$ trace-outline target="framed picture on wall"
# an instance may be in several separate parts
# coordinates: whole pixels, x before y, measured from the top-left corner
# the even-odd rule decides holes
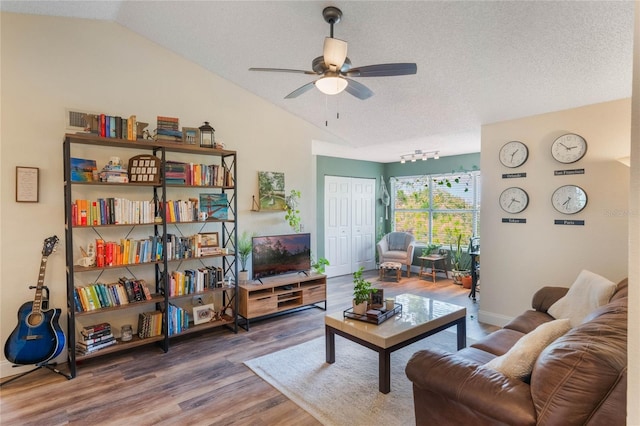
[[[26,167],[16,166],[16,202],[32,202],[37,203],[39,200],[39,169],[35,167]]]
[[[264,211],[285,210],[286,206],[285,191],[285,184],[284,173],[280,172],[258,172],[259,188],[259,210]]]

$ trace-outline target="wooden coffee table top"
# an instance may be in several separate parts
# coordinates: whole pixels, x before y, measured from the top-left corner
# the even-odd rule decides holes
[[[445,302],[410,294],[402,294],[395,297],[396,302],[402,304],[402,312],[378,325],[352,319],[344,318],[342,311],[325,315],[325,324],[336,329],[354,336],[381,348],[388,348],[446,324],[451,323],[466,316],[466,308]]]

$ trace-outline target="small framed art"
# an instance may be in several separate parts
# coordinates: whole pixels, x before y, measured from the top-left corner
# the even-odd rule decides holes
[[[200,139],[200,131],[198,128],[188,127],[182,127],[183,139],[183,143],[186,144],[191,145],[195,145],[199,143]]]
[[[208,305],[195,306],[193,309],[194,324],[196,325],[212,321],[215,317],[214,304],[206,304]]]
[[[26,167],[16,166],[16,202],[32,202],[37,203],[39,200],[39,168],[33,167]]]

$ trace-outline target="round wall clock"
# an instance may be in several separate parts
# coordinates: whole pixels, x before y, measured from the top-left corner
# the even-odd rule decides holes
[[[585,139],[579,135],[569,133],[571,134],[566,134],[559,137],[553,142],[551,149],[552,156],[557,161],[561,163],[567,164],[576,162],[582,158],[583,158],[587,150],[587,143]]]
[[[553,193],[551,201],[554,208],[559,212],[565,214],[574,214],[583,210],[587,203],[587,194],[583,189],[575,185],[567,185],[557,188]]]
[[[499,203],[501,207],[505,212],[514,214],[519,213],[526,209],[528,205],[529,199],[527,192],[520,188],[516,187],[511,187],[504,190],[501,194],[499,198]]]
[[[528,158],[528,148],[523,142],[517,141],[510,141],[503,145],[499,152],[499,159],[502,164],[507,167],[513,168],[518,167],[525,163]]]

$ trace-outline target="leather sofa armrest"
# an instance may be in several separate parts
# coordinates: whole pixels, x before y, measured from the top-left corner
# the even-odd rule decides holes
[[[502,374],[455,354],[437,350],[422,350],[415,353],[409,361],[405,370],[407,376],[413,382],[414,390],[418,388],[450,402],[450,405],[465,407],[483,418],[496,419],[495,423],[514,424],[535,424],[536,414],[530,391],[530,386],[522,381],[508,378]],[[416,401],[413,403],[428,404],[430,401]]]
[[[551,305],[553,305],[556,301],[565,296],[569,289],[566,287],[561,287],[547,286],[543,287],[535,293],[532,299],[532,307],[537,311],[546,313]]]

